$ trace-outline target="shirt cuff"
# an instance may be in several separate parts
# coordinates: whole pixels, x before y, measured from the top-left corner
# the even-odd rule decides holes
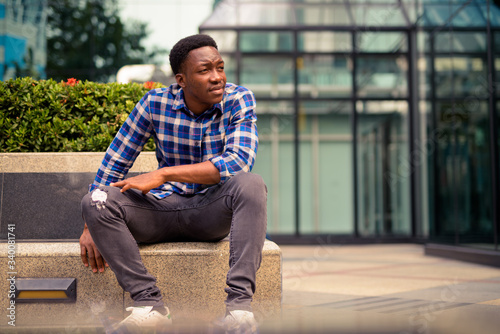
[[[220,177],[220,183],[223,183],[227,181],[230,177],[224,160],[222,156],[217,156],[209,159],[213,164],[219,171]]]

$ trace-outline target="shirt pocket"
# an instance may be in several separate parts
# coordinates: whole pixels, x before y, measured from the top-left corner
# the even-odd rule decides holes
[[[212,131],[205,134],[203,141],[203,145],[202,149],[205,154],[206,158],[209,159],[215,156],[221,155],[223,153],[225,144],[225,132],[221,131]]]

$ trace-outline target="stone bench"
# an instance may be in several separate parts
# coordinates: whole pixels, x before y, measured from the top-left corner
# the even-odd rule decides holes
[[[11,328],[8,324],[9,304],[9,272],[15,272],[16,279],[25,278],[69,278],[76,281],[76,300],[68,303],[55,302],[47,303],[15,303],[16,331],[24,327],[30,334],[30,327],[56,326],[65,329],[100,326],[100,318],[107,317],[119,320],[125,315],[124,309],[132,304],[130,297],[120,288],[111,270],[96,274],[82,264],[78,240],[83,228],[80,206],[80,202],[93,179],[103,157],[103,153],[0,153],[0,267],[3,274],[0,281],[0,308],[5,311],[0,327],[2,333]],[[165,243],[140,247],[145,265],[157,279],[158,284],[171,308],[174,317],[205,321],[224,314],[225,278],[228,269],[229,247],[227,239],[216,243]],[[263,252],[263,261],[257,276],[257,290],[254,300],[254,309],[256,316],[261,318],[279,315],[281,306],[281,255],[279,247],[271,241],[266,241]],[[132,175],[154,170],[157,165],[154,152],[142,152],[128,175]],[[9,238],[14,247],[15,262],[14,269],[9,268]]]
[[[35,303],[22,303],[16,300],[15,309],[16,328],[31,327],[43,328],[48,327],[71,328],[102,327],[101,319],[121,319],[127,314],[123,312],[126,307],[132,305],[132,300],[119,286],[113,273],[109,268],[103,273],[93,273],[89,267],[85,267],[81,261],[79,244],[75,242],[18,242],[15,249],[15,265],[14,269],[16,279],[25,278],[76,278],[76,301],[66,303],[49,302]],[[157,285],[161,290],[171,310],[175,324],[176,319],[191,319],[190,321],[210,321],[225,314],[225,279],[228,268],[229,252],[229,242],[224,240],[216,243],[166,243],[140,246],[142,258],[146,267],[157,279]],[[281,315],[281,251],[275,243],[266,240],[263,251],[263,261],[257,275],[257,289],[252,305],[257,318],[262,319]],[[7,272],[9,272],[8,244],[2,242],[0,250],[0,268],[3,268],[4,278],[0,282],[0,297],[1,309],[8,315],[9,301],[8,297],[9,283]],[[0,324],[0,330],[10,328],[6,316]]]

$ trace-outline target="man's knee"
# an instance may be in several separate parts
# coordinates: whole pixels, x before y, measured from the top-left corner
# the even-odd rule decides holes
[[[234,180],[243,191],[245,193],[250,196],[257,196],[261,197],[262,196],[267,197],[267,187],[263,179],[260,175],[252,173],[239,173],[233,177]]]
[[[240,173],[233,177],[234,186],[233,195],[234,205],[246,207],[256,214],[259,213],[266,215],[267,209],[267,188],[263,179],[260,175],[251,173]]]
[[[107,187],[100,187],[95,189],[91,192],[87,193],[82,199],[81,204],[82,214],[84,219],[86,220],[87,224],[92,223],[94,217],[98,212],[100,216],[109,211],[116,201],[114,199],[118,194],[120,189],[112,187],[105,186]]]

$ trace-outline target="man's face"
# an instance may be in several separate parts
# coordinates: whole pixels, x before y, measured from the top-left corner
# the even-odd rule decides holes
[[[198,115],[209,109],[212,105],[219,103],[222,99],[226,82],[226,76],[224,70],[224,63],[218,51],[213,47],[207,46],[190,51],[188,56],[182,66],[181,72],[176,75],[176,79],[179,85],[183,88],[185,101],[189,109],[194,113]]]

